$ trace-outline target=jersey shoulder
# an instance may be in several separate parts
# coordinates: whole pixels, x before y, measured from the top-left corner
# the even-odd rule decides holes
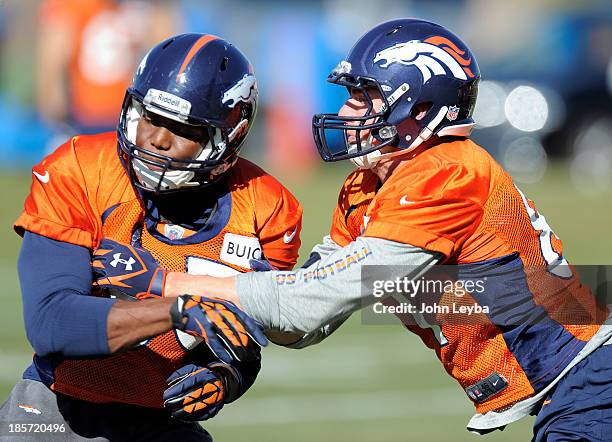
[[[457,199],[470,201],[481,206],[486,202],[491,188],[492,181],[501,168],[484,149],[467,139],[439,144],[421,153],[412,159],[406,161],[395,170],[377,195],[381,199],[392,198],[393,200],[404,197],[409,201],[420,201],[424,203],[435,200],[438,204],[445,199],[453,200]]]
[[[42,190],[45,194],[47,189],[57,187],[68,192],[80,190],[86,197],[99,196],[102,189],[111,192],[121,184],[129,184],[129,180],[118,156],[116,135],[110,132],[96,135],[78,135],[71,138],[46,157],[37,165],[33,167],[33,183],[45,184],[45,187],[32,186],[32,193]]]
[[[136,195],[130,183],[129,178],[119,156],[116,133],[111,132],[92,135],[78,135],[71,140],[75,154],[74,158],[78,163],[83,175],[83,180],[88,189],[88,193],[92,199],[95,191],[95,201],[91,201],[102,211],[115,204],[135,199]]]
[[[79,160],[84,167],[106,167],[112,165],[121,165],[119,158],[116,132],[103,132],[105,133],[86,135],[76,135],[69,141],[76,153]]]
[[[229,174],[230,184],[233,187],[244,188],[254,187],[252,188],[264,188],[269,191],[276,192],[282,191],[285,187],[274,177],[259,166],[243,158],[239,158]]]
[[[251,231],[261,244],[263,255],[276,268],[287,270],[293,268],[297,261],[300,244],[300,235],[302,215],[302,206],[294,195],[275,178],[256,165],[245,159],[239,159],[229,174],[229,181],[232,194],[232,211],[235,221],[246,231]]]
[[[255,197],[258,203],[263,200],[274,200],[281,197],[291,202],[299,205],[299,203],[293,194],[281,183],[273,176],[255,164],[243,158],[239,158],[229,175],[229,181],[231,192],[243,192],[249,193],[251,197]]]
[[[229,182],[235,205],[243,211],[249,211],[255,214],[256,227],[268,222],[275,218],[274,222],[278,224],[278,228],[283,229],[288,225],[295,225],[297,218],[301,219],[302,211],[301,203],[287,188],[274,177],[255,164],[243,158],[239,158],[229,175]],[[287,216],[291,220],[286,220]]]
[[[376,237],[409,244],[442,254],[448,257],[457,252],[470,237],[482,219],[483,209],[490,194],[493,165],[492,160],[485,151],[468,140],[460,140],[436,145],[410,159],[403,161],[392,173],[377,193],[366,213],[367,224],[363,235]]]
[[[97,135],[75,136],[59,147],[32,169],[33,177],[30,193],[25,202],[24,210],[14,226],[17,233],[22,234],[25,229],[54,239],[88,247],[92,247],[98,239],[102,213],[110,206],[136,198],[126,173],[118,157],[116,139],[114,133],[107,133]]]

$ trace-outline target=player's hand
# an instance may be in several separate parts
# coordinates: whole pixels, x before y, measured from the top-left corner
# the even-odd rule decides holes
[[[230,363],[234,361],[246,361],[258,356],[252,350],[253,346],[249,345],[250,341],[260,346],[266,346],[268,341],[260,324],[230,302],[224,300],[191,295],[183,295],[178,297],[171,309],[171,315],[174,327],[192,335],[202,337],[215,356],[225,363]]]
[[[171,412],[172,417],[184,421],[201,421],[211,418],[217,414],[225,403],[227,389],[223,377],[206,367],[202,367],[191,364],[183,367],[173,373],[167,380],[168,387],[163,394],[164,405],[165,409]]]
[[[94,291],[107,296],[131,299],[143,299],[160,297],[164,296],[164,288],[167,272],[157,262],[147,250],[104,238],[94,252],[92,267]]]

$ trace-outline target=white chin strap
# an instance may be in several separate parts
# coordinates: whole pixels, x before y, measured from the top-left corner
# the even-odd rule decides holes
[[[132,158],[132,165],[139,183],[148,189],[155,190],[159,187],[160,190],[169,190],[199,186],[201,182],[192,181],[195,175],[195,172],[184,170],[166,170],[165,174],[162,170],[153,170],[150,165],[137,158]],[[136,144],[136,134],[138,122],[141,117],[142,111],[142,106],[138,101],[133,101],[127,112],[126,123],[126,127],[127,137],[130,142]],[[201,161],[206,160],[212,153],[212,141],[218,146],[222,142],[220,130],[214,128],[214,140],[210,140],[194,160]],[[148,111],[158,113],[154,107],[147,107]],[[198,167],[195,163],[192,167]],[[136,157],[139,152],[135,152]]]
[[[431,138],[435,130],[442,121],[446,115],[448,110],[448,106],[443,106],[438,113],[422,131],[418,135],[408,147],[400,150],[382,154],[379,149],[362,156],[349,159],[355,166],[361,169],[370,169],[376,165],[379,161],[403,155],[408,153],[414,150],[424,142]],[[369,135],[364,147],[365,150],[370,149],[374,139],[372,135]],[[350,153],[355,152],[358,147],[354,144],[350,144],[348,151]]]
[[[362,169],[371,169],[381,158],[384,154],[381,153],[380,150],[377,150],[364,155],[357,157],[350,158],[350,160],[357,168]],[[374,139],[372,135],[369,135],[367,139],[363,144],[362,148],[366,150],[371,149],[373,140]],[[350,144],[349,146],[348,153],[352,153],[357,151],[357,144]]]

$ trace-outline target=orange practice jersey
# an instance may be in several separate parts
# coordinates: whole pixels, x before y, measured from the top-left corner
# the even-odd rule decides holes
[[[480,298],[474,293],[464,296],[444,292],[438,301],[442,305],[458,305],[450,314],[441,308],[436,314],[434,325],[413,320],[404,322],[407,328],[417,333],[428,346],[433,348],[449,374],[458,381],[475,404],[479,413],[500,409],[532,395],[550,383],[596,333],[608,313],[598,306],[589,289],[582,285],[562,254],[562,243],[535,208],[513,183],[509,175],[481,148],[468,139],[438,145],[401,164],[381,187],[376,174],[366,170],[355,171],[345,180],[332,221],[331,238],[342,247],[359,236],[380,238],[408,244],[444,255],[442,264],[457,265],[460,274],[489,274],[488,292]],[[458,306],[481,303],[492,307],[489,313],[457,314]],[[391,299],[388,304],[399,304]]]
[[[32,169],[35,177],[23,212],[15,224],[16,231],[21,234],[26,230],[57,240],[95,249],[103,237],[126,243],[136,240],[155,257],[164,268],[170,271],[222,276],[249,271],[249,258],[264,258],[279,269],[291,269],[297,261],[302,210],[301,205],[278,181],[250,162],[240,159],[227,175],[229,192],[219,199],[216,210],[204,229],[186,237],[176,238],[177,226],[170,230],[171,235],[162,236],[163,226],[145,226],[144,212],[118,156],[116,136],[112,133],[98,135],[74,137]],[[189,349],[195,347],[194,338],[178,331],[171,331],[153,338],[139,347],[124,353],[103,358],[61,361],[53,366],[52,389],[91,402],[119,402],[150,407],[162,407],[162,393],[167,388],[165,380],[173,371],[191,362]]]

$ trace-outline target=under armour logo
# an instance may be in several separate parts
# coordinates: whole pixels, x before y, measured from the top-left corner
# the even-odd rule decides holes
[[[126,271],[130,271],[132,270],[132,266],[136,261],[133,257],[129,257],[129,260],[121,259],[121,253],[116,253],[113,255],[114,259],[110,264],[112,266],[116,268],[118,263],[124,264],[125,265],[125,269]]]

